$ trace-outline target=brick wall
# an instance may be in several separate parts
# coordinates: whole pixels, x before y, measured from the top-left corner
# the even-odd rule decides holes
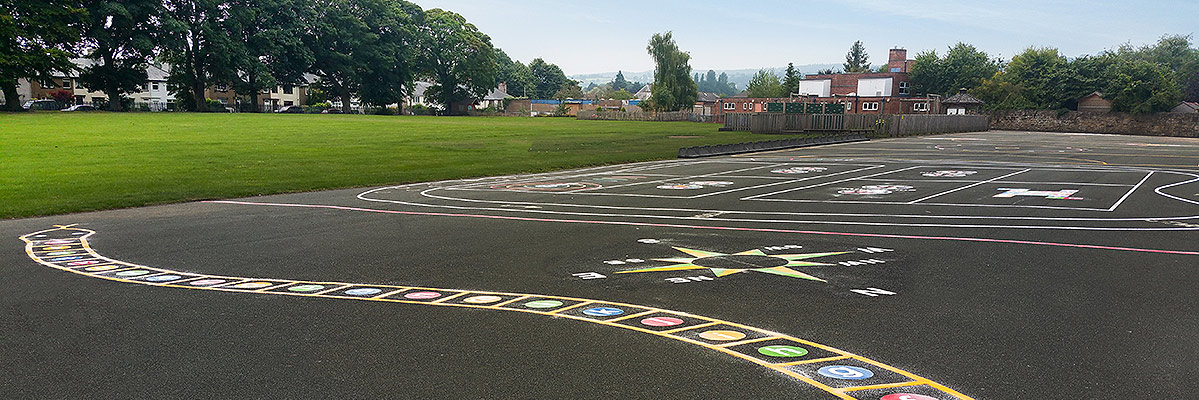
[[[1199,114],[1165,113],[1145,114],[1066,112],[1060,115],[1058,111],[1018,110],[1014,111],[997,111],[989,114],[992,129],[1036,131],[1099,133],[1156,136],[1199,137]]]

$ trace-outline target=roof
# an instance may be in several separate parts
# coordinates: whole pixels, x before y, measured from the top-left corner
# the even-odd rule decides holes
[[[981,104],[985,104],[985,102],[963,91],[959,93],[949,97],[942,101],[943,104],[959,104],[964,105]]]
[[[1195,102],[1183,101],[1178,104],[1178,105],[1174,107],[1174,110],[1183,109],[1189,109],[1193,111],[1199,111],[1199,102]]]
[[[709,92],[699,92],[696,101],[699,102],[715,102],[720,98],[717,94]]]
[[[1096,97],[1102,99],[1104,95],[1100,92],[1096,91],[1093,92],[1080,98],[1079,100],[1085,99],[1091,97]]]
[[[498,87],[493,90],[485,96],[484,95],[483,100],[503,100],[504,98],[511,97],[509,94],[502,90],[501,91]]]
[[[638,91],[633,96],[639,99],[642,100],[648,99],[652,94],[652,84],[647,84]]]

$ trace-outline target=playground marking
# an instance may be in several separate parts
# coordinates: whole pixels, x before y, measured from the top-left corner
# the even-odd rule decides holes
[[[419,305],[515,311],[577,320],[636,331],[691,344],[751,362],[789,376],[842,399],[854,399],[843,392],[854,388],[833,388],[799,372],[790,370],[785,366],[736,351],[732,347],[769,340],[781,339],[810,346],[867,364],[867,368],[858,367],[854,370],[836,370],[843,376],[857,374],[875,374],[869,366],[893,372],[908,380],[924,382],[946,395],[969,400],[968,396],[919,376],[848,352],[794,337],[776,334],[760,329],[732,322],[657,308],[629,304],[559,296],[546,296],[531,294],[382,285],[366,285],[338,282],[303,281],[191,274],[129,263],[102,256],[92,248],[88,240],[96,231],[71,227],[56,227],[20,236],[26,244],[26,254],[34,261],[45,266],[81,275],[118,282],[185,289],[227,291],[247,293],[401,303]],[[712,323],[727,325],[728,329],[705,332],[706,338],[716,341],[734,340],[751,332],[768,334],[765,338],[745,340],[719,345],[715,345],[678,335],[671,331],[657,331],[611,320],[600,320],[560,312],[587,304],[603,304],[615,307],[649,310],[628,316],[633,317],[645,314],[660,314],[639,321],[640,326],[659,327]],[[107,272],[87,273],[67,264],[69,260],[57,260],[40,256],[34,247],[49,244],[65,245],[111,263],[130,267],[124,271],[145,271],[137,276],[123,276],[111,275]],[[331,286],[342,288],[354,286],[367,286],[378,291],[364,291],[369,288],[351,289],[346,291],[362,290],[362,294],[375,294],[379,292],[416,290],[434,293],[459,292],[434,302],[363,296],[356,297],[284,290],[278,291],[260,291],[262,283],[268,288]],[[491,303],[506,296],[522,298],[536,297],[545,301],[570,301],[579,303],[572,306],[554,309],[520,308],[495,308]],[[139,278],[146,274],[202,277],[214,284],[203,287],[192,284],[183,285],[170,282],[151,282]],[[807,355],[807,349],[787,351],[775,345],[766,350],[758,349],[761,355],[794,358]],[[477,305],[470,302],[444,302],[468,294],[467,300],[476,299]],[[66,234],[66,238],[45,239],[41,238]],[[665,315],[677,315],[686,319]]]

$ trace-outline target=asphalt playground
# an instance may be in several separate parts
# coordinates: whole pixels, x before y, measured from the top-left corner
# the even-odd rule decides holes
[[[722,157],[627,164],[551,173],[210,201],[0,222],[0,398],[281,398],[676,399],[710,398],[923,400],[930,399],[1082,399],[1191,398],[1199,386],[1199,139],[994,131],[878,140]]]

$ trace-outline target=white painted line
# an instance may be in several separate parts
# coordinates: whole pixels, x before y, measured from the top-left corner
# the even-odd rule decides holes
[[[964,186],[954,189],[935,194],[922,198],[905,203],[908,204],[913,204],[946,194],[970,188],[1019,174],[1030,171],[1030,169],[1025,169],[1020,171],[983,181],[977,182],[973,184]]]
[[[1145,183],[1154,172],[1155,171],[1151,171],[1134,186],[1117,201],[1108,211],[1113,211],[1120,205],[1134,192],[1143,184]]]
[[[1098,208],[1086,208],[1032,205],[979,204],[951,203],[919,203],[918,205],[924,206],[928,205],[937,206],[976,207],[1005,208],[1026,208],[1049,209],[1057,209],[1087,211],[1109,211],[1108,209]],[[816,200],[794,199],[755,199],[753,201],[795,202],[812,203],[849,204],[870,204],[901,205],[914,205],[907,202],[873,201],[841,200]],[[951,218],[953,217],[940,216],[943,218]],[[988,217],[991,218],[1001,218],[999,217]],[[1147,219],[1155,219],[1153,218],[1144,218]]]
[[[921,166],[913,166],[906,168],[858,177],[840,180],[790,189],[741,198],[740,200],[751,200],[799,190],[803,190],[823,186],[849,181],[862,179],[897,172],[919,168]]]
[[[688,197],[687,198],[692,199],[727,193],[739,191],[783,184],[792,183],[822,178],[862,171],[871,169],[884,167],[886,165],[877,165],[869,167],[835,173],[822,175],[812,176],[805,178],[788,180],[788,181],[752,186],[704,194]]]

